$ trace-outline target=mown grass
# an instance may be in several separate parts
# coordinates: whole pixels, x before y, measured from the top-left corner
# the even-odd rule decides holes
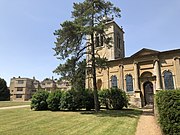
[[[30,105],[30,102],[29,101],[23,102],[7,101],[0,101],[0,107],[7,107],[12,106],[25,105]]]
[[[65,111],[54,112],[48,111],[32,111],[28,108],[20,108],[22,109],[0,110],[0,134],[5,135],[61,135],[134,135],[136,130],[137,122],[141,111],[137,110],[126,110],[118,111],[114,110],[102,111],[98,113],[95,113],[91,111],[79,111],[75,112]]]

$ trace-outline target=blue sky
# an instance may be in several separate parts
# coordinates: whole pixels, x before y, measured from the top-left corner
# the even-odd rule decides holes
[[[52,49],[54,46],[55,37],[52,33],[59,28],[59,24],[66,20],[71,19],[72,6],[73,2],[78,2],[83,0],[68,0],[64,1],[56,0],[0,0],[0,73],[0,77],[5,79],[9,87],[10,78],[19,76],[31,78],[34,76],[39,80],[43,80],[44,78],[53,76],[56,78],[60,77],[52,73],[52,72],[61,61],[57,60],[54,56],[54,52]],[[129,56],[143,48],[147,48],[162,51],[180,48],[180,0],[151,0],[147,1],[143,0],[111,0],[116,6],[120,7],[122,17],[115,21],[121,26],[122,26],[125,32],[125,42],[126,56]]]

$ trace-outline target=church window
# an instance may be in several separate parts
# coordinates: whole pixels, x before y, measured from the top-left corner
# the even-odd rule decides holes
[[[120,44],[121,40],[119,36],[117,36],[117,48],[121,49],[120,48],[121,42]]]
[[[170,71],[165,71],[164,74],[164,81],[165,89],[174,89],[173,75],[172,74]]]
[[[117,87],[117,78],[114,74],[111,78],[111,87]]]
[[[103,80],[99,79],[97,81],[97,89],[100,90],[102,86],[102,81]]]
[[[95,38],[95,46],[98,47],[103,46],[103,35],[97,35]]]
[[[126,75],[126,88],[127,92],[132,92],[133,90],[133,79],[131,75]]]
[[[100,40],[101,40],[100,45],[103,46],[103,35],[99,36],[101,37]]]
[[[95,44],[97,48],[98,47],[100,46],[99,41],[99,36],[96,36]]]

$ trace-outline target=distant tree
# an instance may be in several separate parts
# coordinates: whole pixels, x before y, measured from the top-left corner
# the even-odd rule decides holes
[[[90,65],[93,82],[93,89],[94,95],[95,111],[99,111],[99,103],[97,91],[96,80],[96,67],[98,66],[98,62],[103,63],[99,58],[97,59],[95,53],[95,42],[94,38],[95,34],[100,34],[103,38],[105,43],[107,44],[112,40],[106,35],[105,30],[106,28],[105,21],[103,21],[103,18],[112,14],[113,14],[117,17],[120,17],[120,9],[114,6],[111,2],[103,0],[84,0],[84,2],[80,3],[74,3],[72,14],[72,21],[66,21],[61,24],[61,28],[60,29],[55,31],[54,35],[57,36],[57,40],[55,43],[56,45],[54,49],[56,53],[55,55],[61,60],[65,60],[65,63],[59,66],[62,67],[66,65],[67,69],[72,68],[71,72],[72,74],[75,72],[75,68],[78,63],[83,60],[82,59],[83,55],[89,53],[87,54],[92,56],[90,58],[91,67]],[[85,44],[86,41],[88,41],[88,44]],[[57,72],[61,72],[61,69]],[[89,38],[86,37],[88,36]],[[87,50],[88,47],[88,52]]]
[[[70,81],[73,89],[85,89],[85,79],[86,65],[86,61],[85,59],[81,61],[80,61],[76,64],[75,64],[73,59],[68,59],[65,64],[60,64],[54,71],[54,73],[56,73],[60,75],[61,75],[61,80],[66,80]]]
[[[3,101],[10,100],[10,92],[8,88],[7,87],[6,81],[4,79],[0,78],[0,101]]]

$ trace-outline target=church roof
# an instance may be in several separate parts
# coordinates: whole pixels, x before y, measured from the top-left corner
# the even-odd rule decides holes
[[[110,62],[119,61],[123,62],[127,61],[126,62],[129,60],[133,60],[131,61],[136,60],[134,59],[138,58],[136,59],[141,58],[145,58],[147,56],[156,56],[160,57],[158,56],[163,55],[175,54],[179,53],[180,55],[180,49],[176,49],[164,51],[160,51],[144,48],[140,50],[129,57],[120,58],[108,61]],[[132,62],[130,61],[128,62]]]
[[[144,48],[139,51],[132,55],[130,56],[133,57],[141,57],[149,55],[156,55],[161,52],[155,50]]]

